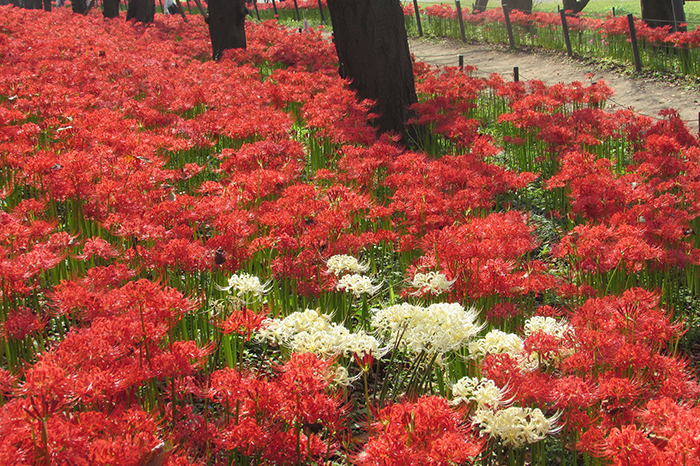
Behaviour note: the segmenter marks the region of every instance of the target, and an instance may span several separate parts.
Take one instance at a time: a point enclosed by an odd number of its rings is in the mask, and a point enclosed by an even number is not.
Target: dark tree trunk
[[[28,9],[41,9],[43,8],[43,4],[42,0],[26,0],[25,3],[25,8]]]
[[[207,21],[208,22],[210,35],[212,46],[212,56],[214,60],[219,60],[224,50],[231,49],[246,49],[245,22],[245,17],[248,11],[246,7],[245,0],[210,0],[208,4],[209,14]]]
[[[16,7],[20,7],[20,0],[9,0],[9,4],[10,4]]]
[[[641,0],[641,7],[642,19],[651,27],[659,27],[671,25],[674,21],[672,0]]]
[[[128,6],[126,20],[128,21],[133,18],[138,22],[149,23],[153,22],[155,11],[155,0],[130,0]]]
[[[655,27],[671,26],[671,31],[676,30],[683,31],[686,29],[680,25],[686,22],[683,4],[683,0],[641,0],[641,7],[642,19],[651,27]]]
[[[530,14],[532,11],[533,4],[533,0],[504,0],[502,3],[508,6],[509,10],[518,10],[522,12]]]
[[[51,10],[51,0],[43,0],[43,7],[45,11],[50,12]]]
[[[87,10],[87,5],[86,0],[71,0],[71,5],[73,13],[80,14],[85,14]]]
[[[488,4],[488,0],[476,0],[475,4],[474,5],[472,13],[474,14],[484,12],[486,9]]]
[[[570,12],[574,14],[580,13],[586,7],[590,0],[563,0],[563,8],[567,13]]]
[[[120,3],[119,0],[103,0],[103,14],[104,18],[115,18],[119,16],[119,7]]]
[[[372,111],[380,116],[374,122],[381,132],[392,132],[401,136],[405,146],[408,141],[406,123],[413,114],[408,107],[417,102],[412,65],[402,9],[399,0],[327,0],[334,33],[334,41],[340,64],[340,75],[351,80],[350,87],[356,91],[360,99],[369,99],[377,101]]]

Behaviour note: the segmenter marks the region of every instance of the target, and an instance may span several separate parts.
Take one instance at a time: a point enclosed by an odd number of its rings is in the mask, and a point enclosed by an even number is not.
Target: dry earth
[[[602,79],[615,91],[608,108],[620,107],[628,108],[647,116],[658,117],[660,111],[666,108],[676,109],[692,130],[697,132],[700,108],[700,91],[687,84],[670,81],[661,81],[642,76],[637,77],[624,73],[603,69],[596,65],[569,58],[564,54],[552,52],[510,51],[492,44],[463,44],[457,41],[441,41],[410,38],[409,45],[412,53],[418,61],[443,66],[447,65],[458,66],[458,55],[464,55],[464,64],[478,67],[475,75],[485,77],[494,72],[512,79],[514,67],[518,67],[521,81],[540,80],[550,85],[558,83],[570,84],[575,81],[586,83]]]

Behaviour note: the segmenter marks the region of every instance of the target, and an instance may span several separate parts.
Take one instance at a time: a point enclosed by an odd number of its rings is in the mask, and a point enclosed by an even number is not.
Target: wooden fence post
[[[464,57],[461,53],[458,57],[459,71],[462,72],[464,71]]]
[[[298,5],[297,0],[294,0],[294,4],[297,21],[301,21],[299,9]]]
[[[417,0],[413,0],[417,24],[418,33],[419,37],[423,36],[420,14]]]
[[[513,70],[513,74],[514,82],[519,82],[519,67],[514,67]]]
[[[634,22],[633,14],[631,13],[627,15],[630,36],[633,53],[636,71],[641,72],[642,67],[638,47]]]
[[[461,39],[463,43],[466,43],[465,29],[464,26],[463,17],[460,0],[455,0],[456,7],[458,19],[460,27],[460,29]]]
[[[254,9],[255,11],[257,20],[260,21],[260,17],[257,2],[257,0],[253,0]]]
[[[321,24],[325,24],[324,14],[323,10],[323,6],[321,0],[318,0],[318,4],[320,13]]]
[[[570,38],[568,25],[565,12],[564,10],[560,10],[560,13],[563,31],[564,38],[568,57],[573,57],[573,55]]]
[[[511,49],[515,49],[515,43],[512,28],[511,21],[510,23],[509,9],[506,3],[503,3],[502,6],[504,14],[505,22],[509,41],[509,45]]]
[[[273,9],[275,17],[276,16],[278,16],[278,12],[275,0],[272,0]]]

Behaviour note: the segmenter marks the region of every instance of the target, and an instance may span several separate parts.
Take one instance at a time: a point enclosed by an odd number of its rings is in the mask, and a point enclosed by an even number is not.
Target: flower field
[[[501,77],[478,78],[454,68],[436,70],[416,62],[416,124],[425,129],[411,151],[371,129],[370,102],[359,102],[338,75],[334,46],[317,30],[300,33],[272,22],[247,22],[248,50],[227,51],[220,63],[211,62],[207,28],[199,17],[159,16],[150,26],[75,14],[64,8],[49,13],[0,6],[0,362],[0,464],[25,465],[510,465],[700,465],[700,416],[697,349],[700,339],[700,143],[672,110],[654,120],[626,110],[605,111],[612,92],[604,83],[545,86],[540,81],[510,82]]]

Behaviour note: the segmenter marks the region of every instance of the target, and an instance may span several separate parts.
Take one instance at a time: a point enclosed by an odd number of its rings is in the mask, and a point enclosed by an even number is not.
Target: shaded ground
[[[457,41],[441,41],[409,38],[409,43],[411,51],[419,61],[437,65],[458,65],[458,55],[463,54],[465,64],[478,67],[475,75],[485,77],[492,73],[499,73],[506,79],[513,76],[513,68],[518,67],[521,81],[536,79],[551,85],[560,82],[566,84],[577,81],[587,84],[600,79],[604,80],[615,91],[608,108],[620,107],[629,108],[646,116],[657,117],[661,109],[670,108],[677,110],[692,130],[697,132],[700,107],[700,91],[693,89],[688,85],[671,82],[662,82],[649,78],[631,76],[624,73],[602,69],[594,64],[588,64],[574,59],[570,59],[564,54],[553,52],[509,51],[494,44],[463,44]]]

